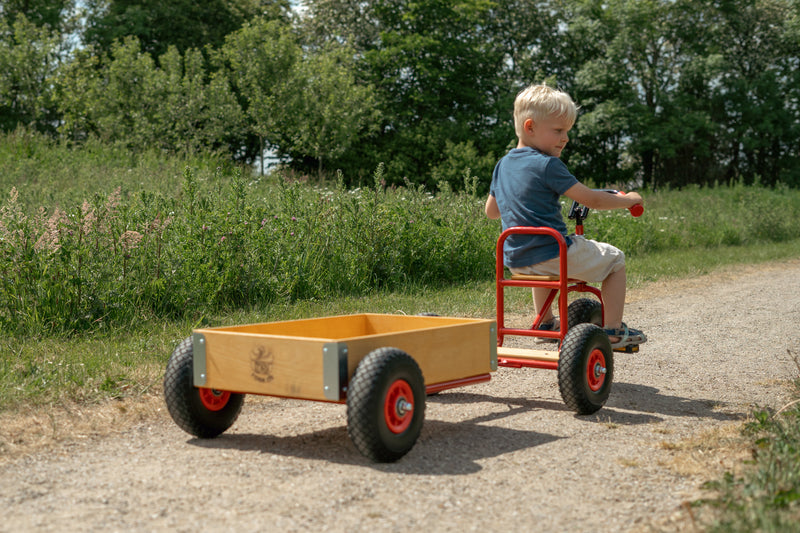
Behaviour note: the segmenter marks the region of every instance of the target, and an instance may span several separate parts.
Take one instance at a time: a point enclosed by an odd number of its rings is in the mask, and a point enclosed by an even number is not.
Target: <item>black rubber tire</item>
[[[570,329],[578,324],[589,323],[601,326],[603,325],[603,312],[601,303],[597,300],[589,298],[580,298],[570,303],[568,307],[568,325]]]
[[[568,331],[561,348],[558,367],[558,380],[560,393],[566,405],[580,415],[592,414],[602,408],[610,394],[613,377],[613,352],[607,335],[600,327],[593,324],[584,323],[576,325]]]
[[[230,428],[239,415],[246,395],[238,393],[222,393],[208,389],[201,390],[193,385],[193,342],[191,336],[181,342],[173,352],[168,362],[164,379],[164,394],[167,407],[172,418],[179,427],[188,433],[200,438],[214,438]],[[200,393],[211,394],[221,400],[213,411],[205,405]],[[227,395],[227,401],[223,400]]]
[[[398,348],[384,347],[370,352],[358,365],[349,386],[347,397],[347,415],[348,433],[356,448],[366,457],[376,462],[395,462],[412,449],[420,434],[424,419],[426,393],[422,372],[412,357]],[[400,415],[397,421],[408,427],[391,429],[386,412],[387,406],[398,390],[410,391],[413,398],[401,397],[413,406],[409,411]]]

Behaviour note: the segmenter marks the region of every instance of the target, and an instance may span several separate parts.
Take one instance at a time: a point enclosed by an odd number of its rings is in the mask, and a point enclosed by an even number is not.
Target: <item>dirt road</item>
[[[655,286],[630,294],[626,315],[630,324],[645,331],[650,339],[638,355],[616,355],[615,383],[607,406],[591,417],[577,417],[562,405],[554,371],[500,369],[489,383],[445,392],[428,399],[424,430],[414,449],[396,464],[375,465],[362,458],[347,437],[344,406],[248,397],[239,421],[222,437],[204,441],[191,438],[172,423],[163,409],[128,430],[102,438],[75,440],[0,465],[0,531],[189,531],[204,528],[214,531],[642,531],[692,528],[692,520],[685,502],[704,495],[699,484],[734,464],[743,452],[732,445],[742,421],[754,406],[781,407],[789,398],[785,382],[799,372],[789,352],[800,353],[800,260],[755,268],[739,269],[703,279]]]

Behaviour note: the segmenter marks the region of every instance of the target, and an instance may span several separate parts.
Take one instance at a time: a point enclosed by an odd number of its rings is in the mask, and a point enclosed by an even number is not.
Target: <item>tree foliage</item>
[[[0,10],[0,19],[11,27],[22,16],[37,27],[46,27],[51,30],[59,30],[65,28],[70,21],[69,15],[75,4],[75,0],[3,0]]]
[[[191,48],[182,56],[175,47],[170,47],[160,59],[159,68],[149,54],[142,53],[137,38],[130,37],[113,45],[110,58],[99,58],[90,53],[80,54],[60,78],[60,103],[63,116],[62,133],[70,138],[79,140],[91,134],[107,141],[124,143],[133,149],[156,147],[175,152],[218,149],[224,146],[231,130],[235,132],[242,122],[242,112],[226,78],[216,73],[208,77],[200,51]]]
[[[493,164],[515,139],[510,114],[515,94],[531,82],[546,82],[569,91],[582,108],[565,157],[578,178],[593,184],[672,186],[734,181],[800,186],[800,2],[796,0],[392,0],[307,0],[302,11],[292,11],[288,0],[214,0],[207,2],[132,0],[35,0],[5,2],[0,9],[0,129],[9,130],[22,126],[79,141],[91,136],[137,148],[156,146],[168,151],[216,150],[250,163],[269,151],[289,159],[294,169],[325,175],[340,170],[351,183],[367,178],[383,162],[386,183],[445,184],[457,188],[477,176],[480,188],[488,185]],[[86,21],[82,33],[73,31],[77,20]],[[85,18],[75,17],[75,8],[84,8]],[[73,46],[77,34],[83,46]]]
[[[117,40],[132,36],[138,39],[144,51],[158,58],[172,45],[182,53],[191,48],[201,49],[206,46],[218,47],[223,43],[226,36],[235,31],[248,19],[260,15],[284,19],[288,16],[289,0],[199,0],[88,0],[88,15],[86,34],[87,42],[95,44],[100,50],[110,50],[113,43]]]
[[[45,26],[38,26],[28,20],[25,14],[19,14],[11,26],[0,20],[0,102],[0,129],[8,131],[21,125],[44,131],[53,130],[52,125],[55,120],[51,86],[50,82],[59,64],[59,35]]]

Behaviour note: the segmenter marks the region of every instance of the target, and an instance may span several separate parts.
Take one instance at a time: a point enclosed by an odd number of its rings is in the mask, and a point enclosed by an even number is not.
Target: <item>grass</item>
[[[753,420],[745,425],[744,434],[752,449],[752,457],[739,472],[726,472],[721,479],[707,483],[707,488],[716,492],[718,496],[696,504],[710,507],[716,511],[708,525],[708,532],[783,532],[796,530],[800,517],[800,420],[800,379],[794,383],[796,400],[776,412],[760,410],[753,413]]]
[[[262,306],[223,311],[191,320],[166,321],[150,318],[122,327],[67,336],[7,337],[0,341],[0,412],[23,406],[49,406],[60,402],[101,403],[112,399],[133,398],[159,389],[166,361],[174,346],[197,326],[219,326],[369,312],[416,314],[430,312],[452,316],[491,318],[495,315],[494,281],[489,279],[441,287],[409,285],[399,290],[374,292],[370,294],[329,299],[312,299],[294,302],[282,301]],[[749,265],[800,257],[800,240],[778,245],[768,244],[717,249],[711,265],[703,253],[685,253],[648,256],[630,262],[630,290],[643,289],[651,282],[706,274],[743,264]],[[508,291],[506,301],[509,309],[523,314],[530,309],[530,295],[527,290]]]

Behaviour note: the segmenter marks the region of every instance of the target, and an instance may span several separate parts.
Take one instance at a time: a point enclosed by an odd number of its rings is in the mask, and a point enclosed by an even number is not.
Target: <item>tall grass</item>
[[[188,165],[198,176],[210,176],[219,167],[230,169],[230,162],[212,155],[193,155],[186,157],[166,156],[162,151],[154,149],[149,151],[134,153],[122,146],[105,144],[91,138],[77,150],[67,144],[21,128],[14,132],[0,135],[0,192],[5,197],[12,187],[17,187],[21,194],[19,199],[26,211],[35,211],[39,206],[67,208],[78,205],[97,194],[106,195],[119,188],[123,198],[145,191],[165,196],[174,196],[180,192],[182,171]]]
[[[50,335],[128,326],[147,319],[192,320],[231,309],[264,307],[274,303],[336,298],[423,285],[439,286],[489,280],[493,277],[494,244],[500,225],[483,216],[483,198],[476,197],[477,179],[465,171],[466,192],[454,193],[445,184],[436,192],[408,183],[402,188],[386,188],[383,165],[376,169],[371,184],[355,190],[344,189],[342,177],[324,187],[301,178],[254,178],[241,168],[217,163],[213,158],[180,159],[151,154],[132,155],[116,148],[93,143],[79,150],[21,131],[6,135],[0,143],[0,178],[7,189],[0,203],[0,332],[16,335]],[[740,185],[645,194],[648,211],[636,221],[624,211],[593,212],[586,224],[587,236],[616,244],[634,258],[768,242],[782,242],[794,237],[794,213],[800,212],[800,192]]]
[[[122,163],[115,148],[96,145],[78,151],[19,131],[0,142],[0,167],[14,177],[0,205],[0,332],[15,335],[50,335],[124,327],[149,319],[200,320],[207,315],[235,309],[267,307],[272,304],[364,295],[380,290],[396,290],[411,286],[446,286],[493,279],[494,244],[500,224],[483,216],[483,198],[475,196],[476,178],[465,172],[466,192],[453,193],[446,185],[434,192],[407,182],[404,188],[386,188],[383,166],[378,167],[369,186],[347,191],[342,180],[323,186],[294,178],[255,179],[237,167],[210,164],[214,159],[185,160],[121,154]],[[625,211],[593,212],[586,224],[588,236],[616,244],[630,256],[678,253],[684,250],[711,250],[759,242],[781,242],[794,237],[794,222],[800,207],[800,192],[740,185],[646,194],[647,212],[639,219],[632,219]],[[136,174],[143,186],[120,185],[120,175]],[[89,175],[94,163],[98,174]]]
[[[707,188],[691,186],[679,191],[664,191],[645,193],[646,213],[642,220],[632,224],[626,210],[594,212],[587,223],[587,234],[598,240],[612,242],[631,256],[696,248],[713,249],[722,246],[736,246],[770,242],[785,242],[797,238],[797,229],[794,219],[800,210],[800,193],[782,186],[770,189],[736,183],[731,185]]]
[[[119,187],[106,194],[96,194],[72,207],[41,207],[31,214],[21,198],[27,187],[12,188],[0,209],[0,329],[18,335],[65,333],[129,324],[147,317],[179,319],[237,307],[266,305],[275,302],[364,294],[377,289],[393,289],[409,283],[448,284],[479,278],[491,271],[493,224],[481,217],[481,200],[471,195],[443,192],[435,196],[420,188],[383,189],[383,167],[376,169],[374,186],[346,191],[340,181],[329,188],[313,187],[296,180],[280,180],[270,185],[244,179],[241,169],[219,170],[202,181],[189,166],[183,172],[181,190],[173,195],[145,190],[123,195]]]

